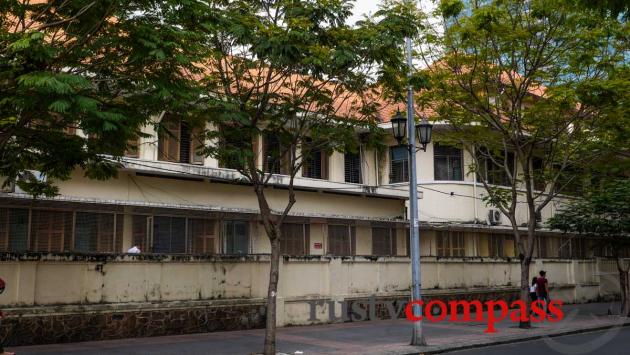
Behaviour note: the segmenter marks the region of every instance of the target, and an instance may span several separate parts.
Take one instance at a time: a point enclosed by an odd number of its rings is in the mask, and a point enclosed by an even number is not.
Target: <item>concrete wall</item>
[[[229,301],[237,303],[243,300],[259,301],[265,297],[268,277],[268,256],[226,257],[206,257],[143,255],[111,256],[44,256],[22,255],[3,258],[0,262],[0,274],[7,284],[6,290],[0,297],[0,304],[4,309],[15,307],[22,310],[37,306],[82,305],[88,307],[106,304],[117,305],[147,303],[167,303],[177,301]],[[382,297],[407,297],[410,286],[410,263],[408,258],[326,257],[309,257],[285,259],[281,262],[279,292],[279,324],[307,324],[309,316],[308,300],[341,300],[373,296]],[[519,284],[520,270],[518,262],[495,259],[442,259],[427,257],[422,259],[422,284],[426,294],[461,293],[505,289],[516,290]],[[618,290],[613,277],[604,277],[613,269],[607,261],[589,260],[538,260],[531,265],[531,277],[541,269],[546,270],[551,286],[552,297],[567,302],[583,302],[614,295]]]

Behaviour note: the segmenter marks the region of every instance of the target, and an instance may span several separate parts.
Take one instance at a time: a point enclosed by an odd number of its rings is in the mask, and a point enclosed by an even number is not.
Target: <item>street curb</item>
[[[439,354],[448,352],[466,350],[494,346],[524,342],[546,338],[550,338],[598,331],[616,328],[620,328],[630,326],[630,320],[615,324],[611,324],[588,328],[573,329],[547,334],[541,334],[519,337],[513,337],[494,340],[496,341],[481,342],[472,344],[445,346],[427,346],[425,350],[418,350],[396,353],[396,355],[422,355]]]

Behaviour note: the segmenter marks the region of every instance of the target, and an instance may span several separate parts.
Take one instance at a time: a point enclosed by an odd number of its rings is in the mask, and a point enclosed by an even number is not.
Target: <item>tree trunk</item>
[[[269,281],[268,289],[266,315],[266,323],[264,349],[264,355],[276,355],[276,309],[277,291],[279,276],[280,246],[279,234],[276,230],[273,236],[269,236],[271,244],[271,255]]]
[[[529,278],[530,264],[531,259],[526,257],[521,259],[520,264],[521,269],[520,286],[520,299],[526,306],[524,311],[528,317],[527,321],[520,320],[519,324],[519,328],[526,329],[531,328],[531,323],[529,319],[529,306],[530,302],[529,291],[530,282]]]
[[[620,316],[630,317],[630,278],[629,271],[630,267],[625,267],[624,263],[622,258],[618,258],[617,263],[620,281],[621,301],[621,307]]]

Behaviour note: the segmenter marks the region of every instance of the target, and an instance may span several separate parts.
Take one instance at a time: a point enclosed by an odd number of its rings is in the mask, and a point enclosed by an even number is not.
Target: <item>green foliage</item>
[[[81,168],[88,177],[103,178],[114,176],[118,165],[105,157],[117,158],[124,154],[128,141],[139,136],[139,127],[163,110],[185,110],[197,98],[196,83],[187,75],[199,71],[193,64],[204,54],[200,44],[196,19],[205,7],[195,2],[141,0],[137,1],[106,0],[102,1],[77,0],[73,1],[29,2],[10,0],[0,6],[0,175],[8,178],[5,183],[14,182],[34,195],[53,195],[57,191],[51,186],[56,179],[67,179],[74,169]],[[40,171],[47,179],[45,184],[27,174],[28,170]],[[82,135],[74,134],[79,129]]]
[[[565,0],[528,1],[509,0],[477,2],[464,12],[460,1],[442,1],[436,13],[449,23],[444,33],[427,28],[423,36],[430,66],[426,71],[430,90],[423,91],[421,101],[430,103],[441,119],[449,123],[454,130],[452,137],[465,147],[488,147],[489,151],[515,154],[516,165],[524,176],[510,179],[509,186],[513,193],[508,205],[517,203],[516,196],[529,195],[536,204],[532,207],[539,210],[568,185],[563,181],[579,181],[584,171],[592,169],[594,160],[605,161],[627,149],[627,135],[619,134],[617,128],[628,126],[627,101],[627,59],[630,53],[628,24],[616,18]],[[533,191],[532,177],[548,187],[547,194]],[[505,193],[498,189],[499,194],[488,199],[502,205]],[[497,168],[507,171],[510,167],[499,159]],[[541,163],[535,170],[534,161]]]
[[[258,138],[262,132],[270,132],[276,137],[279,148],[265,153],[264,159],[290,159],[287,174],[294,175],[311,151],[357,151],[359,142],[378,149],[382,142],[382,133],[378,128],[377,103],[385,97],[401,97],[408,82],[405,72],[403,37],[418,34],[420,27],[420,13],[414,6],[402,1],[390,1],[370,19],[366,18],[353,25],[347,24],[353,2],[345,0],[298,1],[280,0],[276,1],[212,1],[205,21],[201,23],[210,57],[204,64],[205,77],[203,82],[207,95],[204,108],[184,118],[193,122],[208,121],[220,129],[206,133],[207,137],[221,143],[205,147],[204,154],[216,157],[219,161],[237,166],[251,183],[265,183],[264,172],[255,161],[262,144]],[[415,78],[416,85],[425,85],[420,75]]]
[[[596,237],[601,245],[610,245],[615,250],[630,245],[630,202],[630,179],[625,178],[610,182],[596,189],[582,199],[563,207],[548,223],[549,228]]]

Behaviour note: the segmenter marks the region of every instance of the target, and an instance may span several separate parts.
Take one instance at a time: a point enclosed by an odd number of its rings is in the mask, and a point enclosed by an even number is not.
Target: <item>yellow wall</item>
[[[15,306],[183,301],[229,299],[260,299],[266,296],[269,258],[265,256],[226,259],[216,258],[154,260],[128,256],[106,261],[70,261],[69,257],[45,256],[44,260],[0,262],[0,273],[7,284],[6,291],[0,295],[0,305],[5,308]],[[376,261],[360,257],[348,259],[324,257],[320,258],[307,257],[282,260],[280,269],[279,300],[284,310],[279,319],[280,324],[302,324],[308,321],[308,307],[304,301],[311,299],[344,299],[350,297],[384,296],[405,297],[410,291],[410,263],[408,258],[380,258]],[[440,259],[429,257],[422,259],[422,284],[426,294],[457,290],[464,293],[468,290],[482,289],[518,288],[520,273],[519,262]],[[599,295],[610,295],[617,291],[614,283],[604,277],[615,265],[595,260],[537,260],[529,270],[532,276],[542,269],[546,271],[556,298],[569,302],[592,300]]]
[[[258,211],[258,205],[254,192],[250,186],[203,181],[204,182],[178,180],[152,177],[135,176],[122,171],[117,178],[106,181],[98,181],[86,179],[81,172],[75,172],[70,180],[57,183],[61,195],[69,197],[170,204],[210,206],[227,209],[240,209]],[[361,218],[394,218],[403,215],[403,201],[399,200],[314,192],[298,191],[295,196],[297,201],[291,213],[329,216],[334,215]],[[287,191],[280,189],[267,189],[267,196],[271,207],[276,210],[283,210],[288,200]]]

